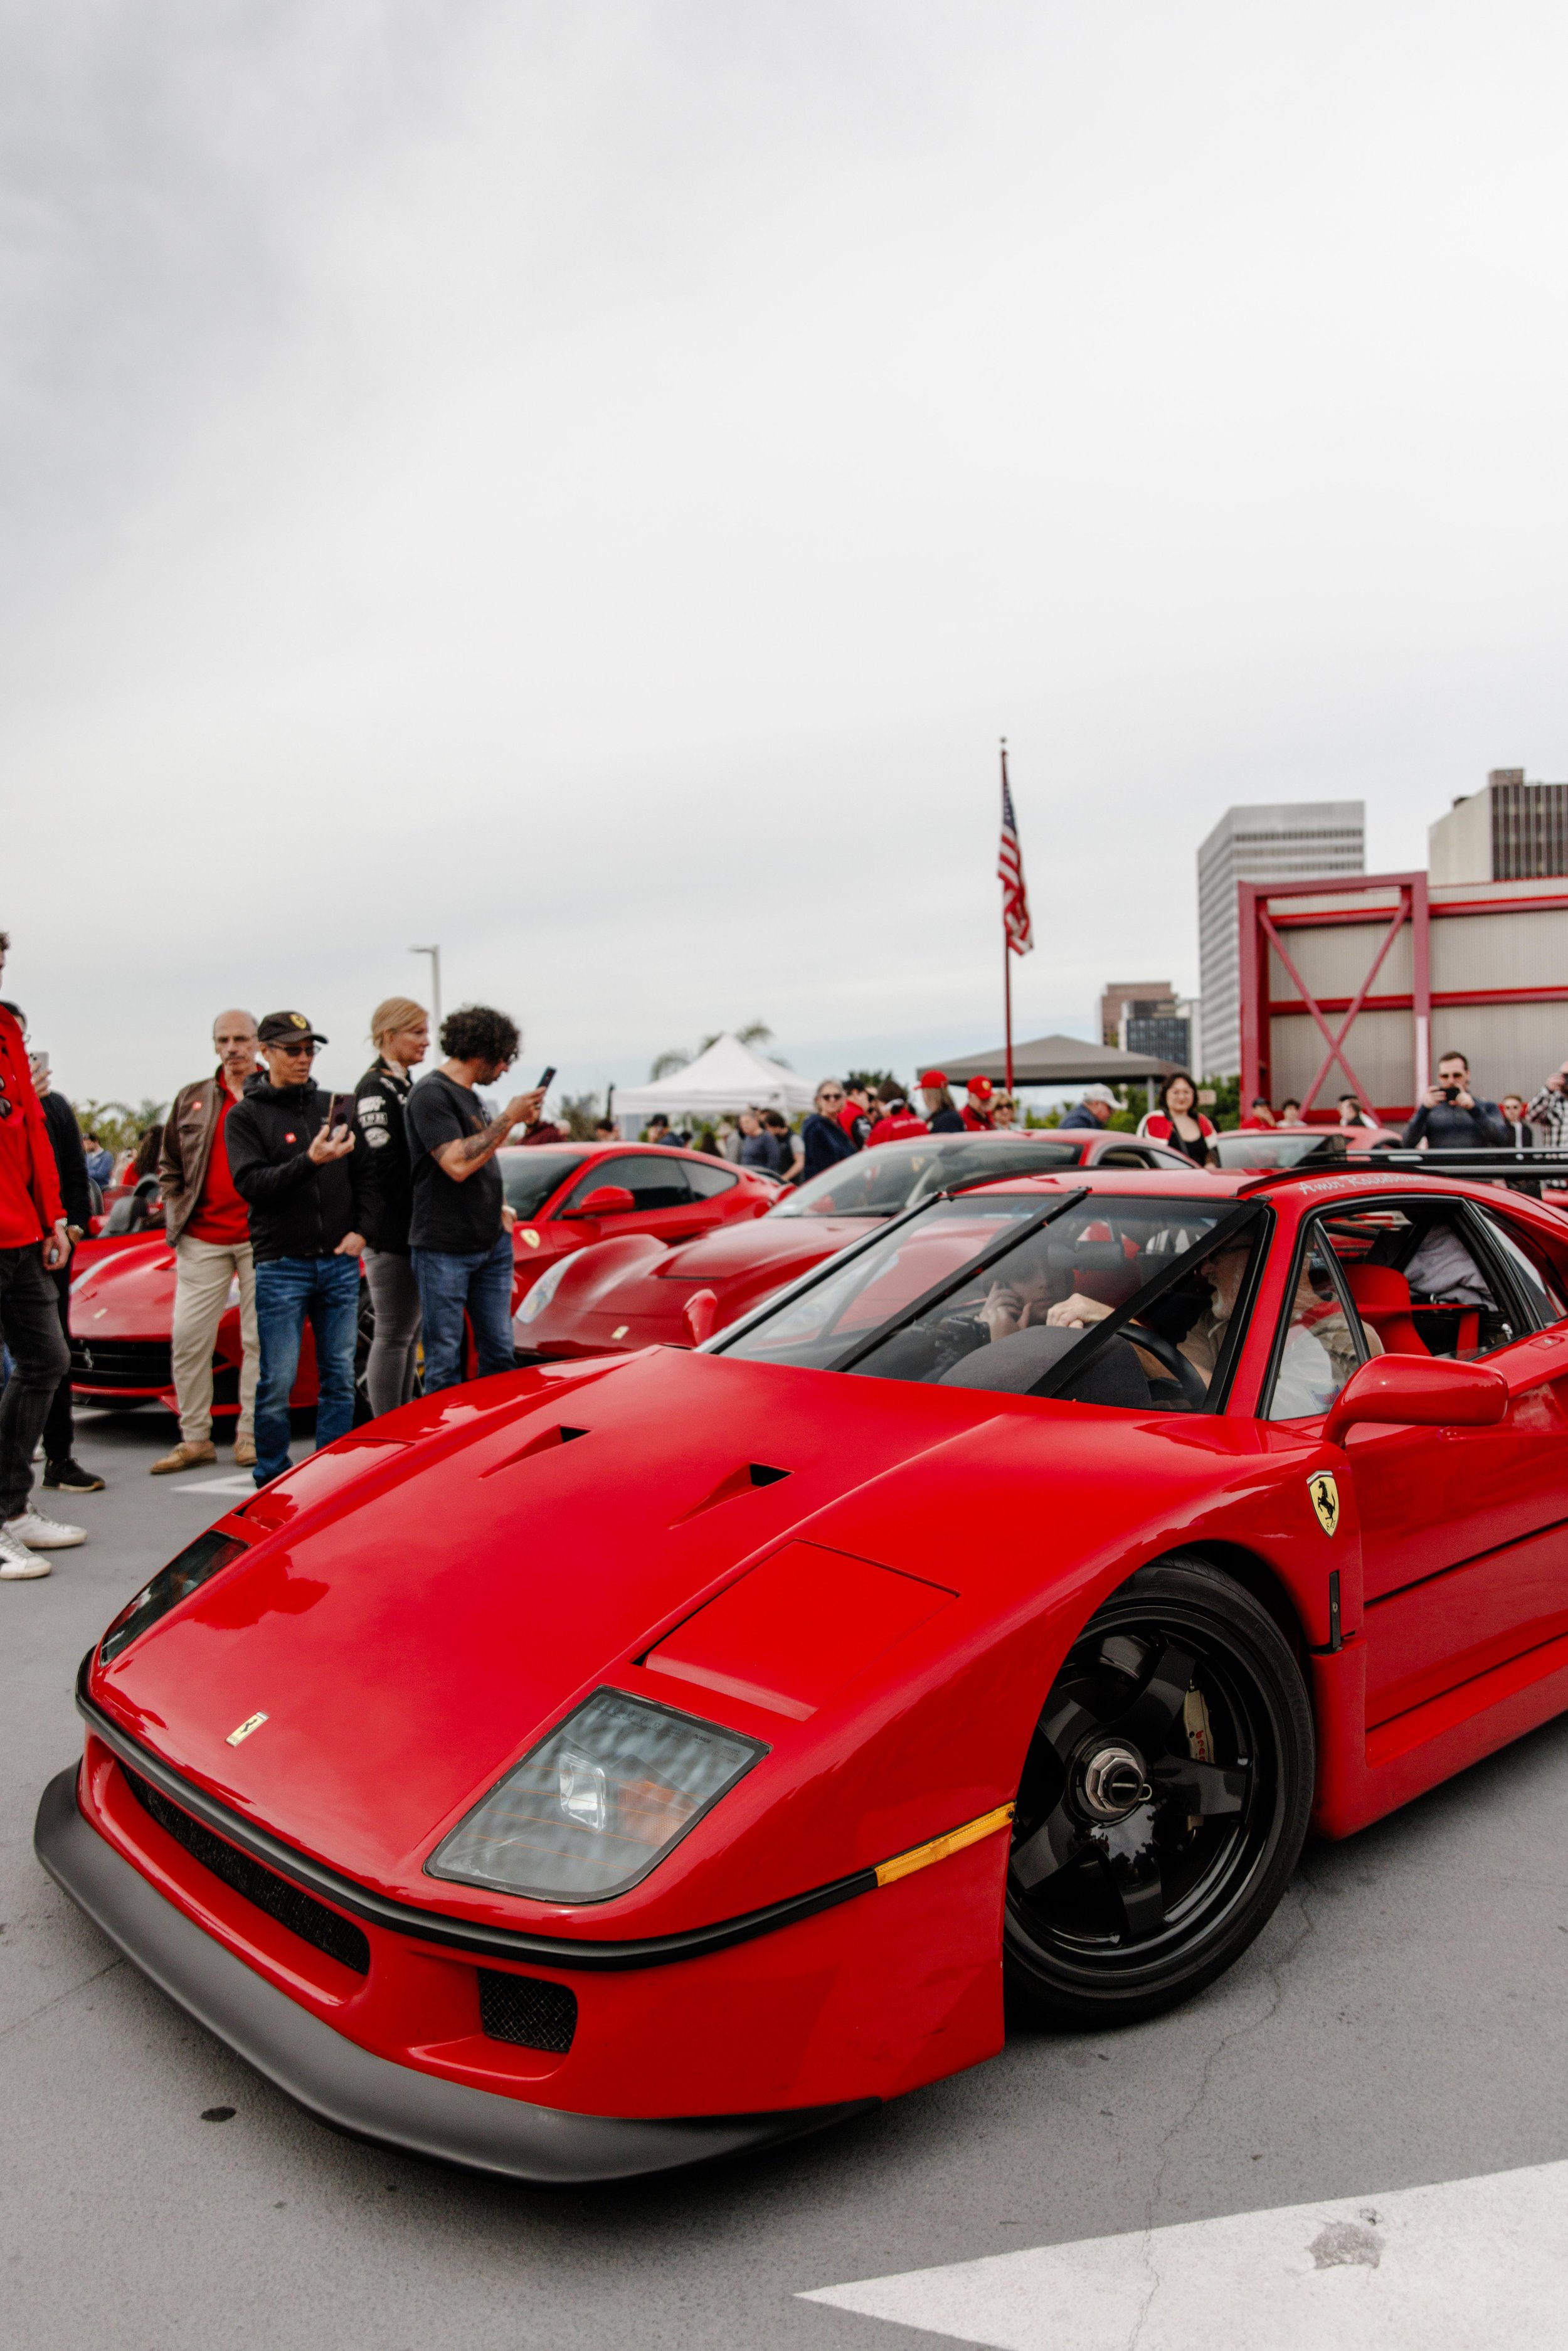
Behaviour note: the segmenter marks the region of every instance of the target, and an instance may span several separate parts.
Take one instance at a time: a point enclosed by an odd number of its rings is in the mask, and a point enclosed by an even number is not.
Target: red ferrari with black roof
[[[44,1792],[36,1844],[56,1879],[162,1990],[323,2120],[371,2137],[527,2179],[591,2179],[662,2168],[807,2132],[992,2056],[1004,2041],[1004,1994],[1045,2022],[1107,2030],[1198,1994],[1244,1952],[1280,1901],[1308,1830],[1343,1838],[1568,1707],[1568,1226],[1551,1209],[1474,1176],[1143,1174],[1084,1166],[916,1202],[706,1343],[522,1369],[412,1404],[313,1457],[222,1519],[139,1592],[82,1664],[85,1755]]]

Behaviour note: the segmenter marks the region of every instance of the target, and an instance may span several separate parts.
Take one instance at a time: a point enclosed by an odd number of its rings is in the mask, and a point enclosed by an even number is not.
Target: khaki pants
[[[237,1281],[243,1348],[236,1437],[252,1438],[259,1354],[252,1251],[248,1243],[233,1248],[205,1242],[186,1234],[176,1244],[176,1290],[172,1343],[172,1374],[178,1400],[182,1440],[193,1443],[207,1442],[212,1433],[213,1372],[212,1356],[219,1322],[229,1302],[231,1285]]]

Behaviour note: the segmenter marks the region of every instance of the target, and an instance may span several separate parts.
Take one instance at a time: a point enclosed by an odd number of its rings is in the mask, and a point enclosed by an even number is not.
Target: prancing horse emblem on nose
[[[1323,1471],[1316,1474],[1309,1480],[1309,1492],[1315,1513],[1325,1534],[1332,1537],[1337,1531],[1341,1508],[1335,1479],[1332,1472]]]
[[[258,1711],[251,1715],[226,1737],[225,1742],[235,1747],[241,1743],[268,1719],[267,1713]]]

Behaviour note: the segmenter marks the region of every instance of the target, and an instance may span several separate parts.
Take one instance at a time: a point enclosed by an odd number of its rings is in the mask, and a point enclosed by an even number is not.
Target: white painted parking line
[[[1211,2351],[1227,2345],[1262,2351],[1545,2351],[1568,2340],[1568,2163],[1558,2163],[1329,2203],[1293,2206],[1015,2252],[816,2291],[799,2297],[1004,2351]]]
[[[231,1495],[249,1493],[255,1490],[255,1479],[246,1472],[202,1480],[184,1482],[176,1490],[188,1494],[217,1494]]]

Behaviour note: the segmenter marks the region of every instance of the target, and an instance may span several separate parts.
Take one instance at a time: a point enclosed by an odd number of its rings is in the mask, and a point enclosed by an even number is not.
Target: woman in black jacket
[[[371,1035],[378,1057],[355,1088],[355,1124],[359,1145],[352,1156],[356,1222],[366,1241],[364,1261],[374,1316],[374,1332],[367,1365],[366,1383],[371,1414],[378,1416],[409,1400],[414,1390],[421,1323],[420,1303],[410,1256],[412,1174],[403,1110],[413,1085],[412,1071],[425,1058],[430,1043],[429,1014],[412,999],[393,997],[380,1003],[371,1016]]]

